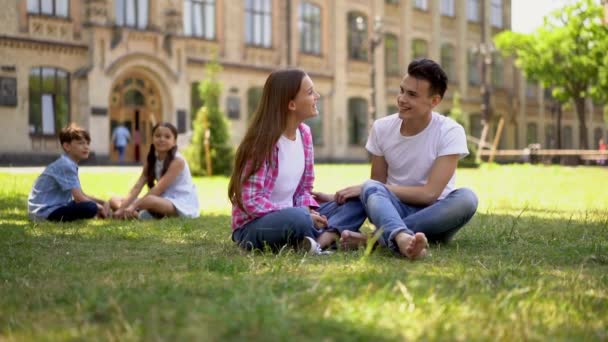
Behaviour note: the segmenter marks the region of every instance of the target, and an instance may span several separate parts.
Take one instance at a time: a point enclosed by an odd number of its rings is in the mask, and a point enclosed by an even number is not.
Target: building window
[[[399,61],[399,54],[398,39],[396,35],[392,34],[386,34],[384,39],[385,53],[385,74],[391,76],[401,76],[401,69]]]
[[[54,135],[69,123],[70,119],[70,110],[69,73],[63,70],[50,67],[39,67],[30,69],[29,82],[29,130],[30,134]]]
[[[401,0],[385,0],[385,3],[388,4],[395,5],[399,5],[400,1]]]
[[[259,102],[262,96],[263,91],[263,87],[252,87],[248,89],[247,94],[247,99],[248,119],[252,117],[257,109],[258,105]]]
[[[27,10],[29,14],[44,15],[62,17],[67,18],[69,10],[69,0],[27,0]]]
[[[448,81],[455,81],[456,77],[455,76],[455,57],[454,48],[452,44],[446,43],[441,46],[441,64],[442,68],[448,76]]]
[[[412,43],[412,58],[414,59],[423,58],[427,58],[428,56],[428,52],[427,43],[425,40],[419,39],[414,39]]]
[[[552,124],[547,124],[545,127],[545,148],[548,149],[552,149],[556,148],[555,133],[555,126]]]
[[[476,22],[476,23],[480,22],[480,0],[467,0],[467,19],[472,22]]]
[[[317,107],[319,111],[318,115],[305,121],[306,124],[310,126],[312,134],[313,140],[313,144],[316,146],[321,146],[324,144],[323,137],[323,116],[324,107],[323,109],[324,102],[322,97],[317,102]]]
[[[468,51],[467,59],[468,69],[468,80],[470,85],[474,86],[478,86],[481,82],[480,69],[479,58],[476,53],[472,51]]]
[[[440,9],[440,13],[445,16],[454,17],[455,15],[455,7],[454,0],[441,0]]]
[[[27,0],[27,10],[29,14],[43,15],[54,16],[66,18],[68,17],[69,7],[69,0]]]
[[[195,82],[191,83],[191,111],[190,109],[191,117],[191,123],[193,128],[196,121],[196,116],[198,112],[204,105],[204,101],[201,95],[201,93],[199,89],[200,82]]]
[[[537,89],[538,87],[536,83],[532,81],[528,80],[526,84],[526,97],[529,98],[535,98],[536,96]]]
[[[229,96],[226,100],[226,110],[228,118],[234,120],[238,120],[240,117],[241,99],[237,96]]]
[[[491,0],[490,13],[490,19],[491,25],[495,27],[502,28],[503,26],[503,15],[502,0]]]
[[[571,149],[574,147],[573,144],[573,130],[571,126],[565,126],[563,129],[563,134],[562,147],[565,149]]]
[[[492,60],[493,60],[492,69],[492,81],[494,86],[498,88],[502,88],[504,85],[504,62],[502,57],[499,52],[494,52]]]
[[[315,54],[319,55],[321,52],[321,12],[319,6],[306,2],[302,2],[301,1],[299,11],[300,50],[303,53]]]
[[[215,0],[184,0],[184,13],[183,17],[184,31],[184,35],[198,37],[210,40],[215,39]]]
[[[272,17],[271,0],[245,0],[245,42],[250,45],[262,47],[271,47],[272,43],[271,35],[272,27]]]
[[[527,135],[527,144],[533,144],[538,143],[538,131],[537,124],[535,123],[528,123],[527,126],[526,137]]]
[[[364,14],[356,12],[348,12],[348,45],[349,57],[350,59],[367,61],[368,57],[368,49],[367,22],[367,18]]]
[[[116,0],[115,4],[116,16],[116,21],[117,25],[140,29],[147,29],[149,8],[148,5],[148,0]]]
[[[348,102],[348,115],[349,119],[348,132],[348,140],[350,145],[364,146],[367,139],[367,123],[368,105],[366,100],[362,98],[350,98]]]
[[[414,8],[421,10],[425,10],[424,11],[428,10],[428,0],[414,0]]]

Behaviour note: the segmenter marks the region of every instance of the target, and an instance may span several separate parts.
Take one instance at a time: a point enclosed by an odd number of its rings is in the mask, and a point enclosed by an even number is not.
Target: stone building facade
[[[133,134],[126,159],[136,162],[142,159],[150,142],[151,125],[160,120],[173,122],[182,134],[178,143],[186,145],[192,126],[193,86],[205,78],[205,64],[216,59],[223,67],[219,77],[224,89],[220,103],[230,120],[233,143],[240,141],[268,73],[278,67],[297,66],[308,72],[321,96],[320,117],[310,122],[314,132],[316,157],[322,160],[367,160],[363,145],[372,119],[394,113],[400,80],[409,61],[416,57],[429,57],[443,64],[451,79],[448,92],[438,111],[449,112],[457,92],[463,110],[468,113],[470,134],[480,136],[482,33],[489,37],[510,27],[510,0],[0,0],[3,10],[0,14],[0,114],[7,129],[0,137],[0,163],[30,163],[47,161],[62,151],[55,136],[63,124],[73,121],[90,130],[96,162],[116,160],[110,137],[113,127],[123,121]],[[526,82],[510,61],[489,53],[493,57],[486,76],[492,90],[493,124],[500,115],[507,118],[501,148],[521,148],[530,142],[551,143],[555,129],[549,103],[539,87]],[[589,103],[590,138],[606,134],[601,111]],[[562,122],[572,148],[579,144],[576,117],[568,110]]]

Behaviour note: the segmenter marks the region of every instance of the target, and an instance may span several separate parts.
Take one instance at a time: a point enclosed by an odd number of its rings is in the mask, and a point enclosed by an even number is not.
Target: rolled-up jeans
[[[239,246],[248,250],[270,248],[275,253],[284,246],[297,247],[306,236],[316,239],[318,232],[314,227],[313,222],[307,207],[291,207],[268,213],[252,221],[233,231],[232,238]]]
[[[477,197],[473,191],[467,188],[462,188],[454,190],[445,197],[428,206],[421,206],[411,205],[403,202],[382,183],[374,180],[368,180],[363,185],[360,197],[369,219],[375,226],[377,232],[381,232],[378,241],[392,250],[398,253],[398,247],[395,242],[396,235],[402,232],[412,235],[418,232],[424,233],[429,242],[442,243],[448,243],[460,229],[472,218],[476,211],[478,203]]]

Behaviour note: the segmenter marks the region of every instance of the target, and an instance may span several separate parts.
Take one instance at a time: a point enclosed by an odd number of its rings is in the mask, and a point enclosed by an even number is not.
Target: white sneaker
[[[309,237],[305,237],[301,245],[301,250],[303,250],[306,254],[313,255],[328,255],[333,253],[330,251],[323,251],[320,246],[313,238]]]

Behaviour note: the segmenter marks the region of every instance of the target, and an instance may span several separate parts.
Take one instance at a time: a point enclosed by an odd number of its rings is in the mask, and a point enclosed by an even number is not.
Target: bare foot
[[[324,232],[317,238],[317,242],[318,242],[322,249],[324,249],[328,247],[339,239],[339,235],[335,232]]]
[[[417,233],[413,236],[405,233],[400,233],[394,238],[399,248],[400,253],[410,259],[413,260],[426,256],[427,252],[428,241],[423,233]]]
[[[356,249],[367,244],[368,237],[362,233],[344,230],[341,234],[340,244],[341,248],[347,250],[352,249]]]

